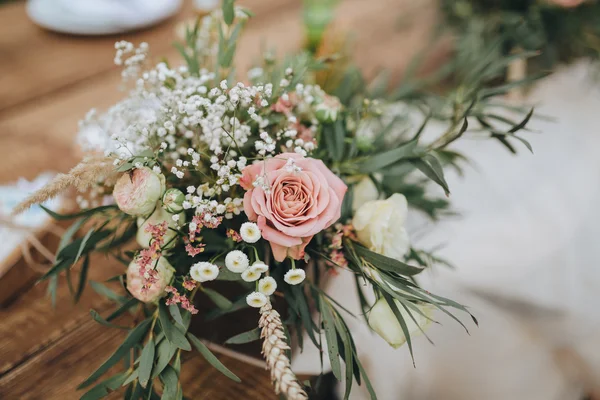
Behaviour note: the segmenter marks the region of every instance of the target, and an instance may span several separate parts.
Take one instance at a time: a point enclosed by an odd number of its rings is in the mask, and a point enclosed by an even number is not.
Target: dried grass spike
[[[290,361],[284,352],[290,348],[285,341],[285,334],[279,313],[273,309],[271,304],[268,303],[260,309],[261,316],[259,322],[259,327],[261,330],[261,337],[263,340],[263,348],[262,353],[267,363],[267,367],[270,371],[276,394],[284,394],[288,400],[307,400],[308,396],[299,383],[297,378],[290,368]]]

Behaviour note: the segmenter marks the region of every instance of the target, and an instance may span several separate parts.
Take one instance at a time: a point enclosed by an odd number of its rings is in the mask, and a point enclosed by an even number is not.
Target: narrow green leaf
[[[210,299],[216,306],[222,310],[228,310],[232,308],[233,304],[231,301],[219,293],[214,290],[206,288],[202,288],[202,290]]]
[[[109,299],[119,303],[123,303],[127,301],[127,298],[123,296],[117,294],[106,286],[99,282],[93,281],[88,282],[92,288],[99,294]]]
[[[226,376],[236,382],[240,383],[242,381],[237,376],[221,363],[215,355],[210,351],[206,345],[195,336],[188,332],[187,336],[194,346],[203,356],[210,364]]]
[[[403,159],[410,159],[416,157],[417,155],[415,151],[417,145],[417,141],[412,141],[408,142],[399,147],[373,155],[359,166],[360,172],[369,174],[377,172],[386,167]]]
[[[232,337],[225,341],[225,344],[243,344],[255,341],[260,338],[260,329],[255,327],[254,329],[239,334]]]
[[[169,314],[167,307],[164,302],[160,301],[158,306],[159,310],[159,318],[161,326],[166,337],[172,344],[184,350],[189,351],[191,350],[191,345],[185,337],[183,333],[172,323],[170,319]]]
[[[331,365],[332,371],[337,380],[341,381],[342,377],[339,351],[334,319],[329,303],[322,297],[320,302],[320,309],[323,320],[323,325],[327,342],[329,360]]]
[[[156,364],[152,372],[152,378],[157,377],[164,369],[169,363],[177,351],[177,347],[171,344],[168,340],[164,339],[165,340],[160,341],[157,347],[156,351],[158,355]]]
[[[423,268],[410,265],[395,259],[390,258],[380,254],[376,253],[357,243],[353,243],[353,247],[357,254],[358,255],[378,269],[396,273],[402,275],[413,276],[419,274],[424,270]]]
[[[172,304],[168,306],[170,315],[172,316],[175,321],[176,322],[183,328],[187,329],[183,320],[181,312],[179,306],[176,304]]]
[[[235,14],[234,11],[234,0],[223,0],[222,3],[222,12],[224,21],[227,25],[231,25],[233,23]]]
[[[175,370],[169,364],[160,375],[162,381],[164,385],[164,389],[160,400],[176,400],[177,392],[178,392],[179,380],[178,376]]]
[[[102,398],[106,396],[112,392],[118,389],[123,383],[127,377],[127,374],[123,373],[119,373],[101,382],[81,396],[80,400],[97,400]]]
[[[93,320],[104,326],[121,329],[129,329],[128,327],[124,326],[115,325],[105,320],[99,313],[92,309],[90,311],[90,315],[92,316]]]
[[[112,205],[102,206],[91,209],[83,210],[79,212],[71,214],[60,214],[48,209],[42,205],[39,206],[53,218],[57,220],[64,220],[73,219],[78,217],[87,216],[92,214],[101,212],[112,209],[116,209],[117,207],[116,205]]]
[[[154,339],[150,338],[144,347],[141,355],[138,369],[139,371],[138,375],[140,384],[145,388],[150,378],[154,362],[155,350],[155,346]]]
[[[392,296],[386,293],[382,293],[384,298],[393,312],[397,320],[400,325],[403,332],[404,333],[414,367],[415,364],[411,337],[406,322]]]
[[[439,162],[436,158],[428,154],[422,157],[424,158],[411,160],[411,163],[418,169],[426,176],[442,187],[447,197],[450,193],[448,185],[444,177],[443,171]]]
[[[106,321],[111,321],[118,317],[139,303],[138,299],[132,298],[128,300],[125,303],[112,313],[106,318]]]
[[[81,384],[77,387],[80,389],[88,386],[95,381],[126,355],[127,352],[132,348],[137,345],[146,334],[151,323],[151,319],[146,319],[139,324],[133,329],[129,333],[125,340],[107,360]]]
[[[81,268],[77,290],[75,294],[75,301],[78,302],[84,290],[86,282],[87,282],[87,278],[89,267],[89,255],[87,255],[84,259]]]

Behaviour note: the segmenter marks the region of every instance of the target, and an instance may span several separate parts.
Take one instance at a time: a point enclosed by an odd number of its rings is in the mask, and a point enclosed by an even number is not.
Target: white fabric
[[[440,267],[421,277],[420,281],[433,291],[471,306],[481,323],[479,329],[469,323],[472,336],[466,335],[462,328],[438,312],[435,316],[444,326],[433,326],[428,333],[436,345],[432,346],[422,337],[414,339],[416,368],[412,366],[406,345],[395,351],[379,338],[370,333],[363,321],[348,318],[365,365],[381,400],[409,399],[414,400],[453,399],[580,400],[583,389],[582,378],[566,368],[564,360],[556,360],[560,349],[565,347],[579,356],[578,366],[588,370],[587,382],[600,382],[600,245],[600,156],[600,113],[600,85],[593,84],[587,64],[581,63],[562,69],[538,84],[528,98],[536,107],[536,114],[551,117],[554,121],[534,119],[530,125],[540,132],[522,134],[533,145],[535,156],[515,142],[521,153],[516,157],[492,140],[464,140],[455,147],[474,161],[462,178],[449,173],[452,205],[463,215],[432,226],[434,230],[414,243],[423,249],[446,245],[439,254],[453,263],[457,271]],[[342,275],[327,289],[333,296],[357,313],[358,305],[351,277]],[[318,355],[309,351],[297,360],[295,365],[302,370],[315,372]],[[425,220],[413,217],[410,232],[423,227]],[[353,392],[353,399],[367,399],[367,392],[362,389]]]

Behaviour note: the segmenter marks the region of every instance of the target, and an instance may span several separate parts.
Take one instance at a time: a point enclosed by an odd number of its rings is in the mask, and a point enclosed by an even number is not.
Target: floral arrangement
[[[543,74],[559,64],[582,58],[598,60],[600,52],[600,4],[594,0],[525,0],[521,1],[505,0],[442,0],[441,6],[449,24],[456,33],[456,56],[470,59],[482,57],[493,57],[497,59],[517,53],[528,53],[532,58],[526,65],[512,64],[516,69],[508,72],[508,80],[522,80],[529,74]]]
[[[345,380],[348,398],[353,381],[366,385],[372,398],[376,398],[345,319],[352,316],[324,291],[324,283],[343,269],[354,273],[362,307],[372,329],[396,348],[406,342],[412,355],[411,335],[424,330],[435,308],[462,323],[451,311],[469,312],[464,306],[420,288],[415,276],[435,264],[445,263],[431,251],[412,247],[405,224],[408,212],[423,212],[434,221],[449,211],[449,188],[444,176],[445,168],[458,168],[465,158],[448,147],[464,136],[497,139],[507,144],[526,141],[516,134],[525,128],[531,112],[518,122],[494,118],[503,89],[483,86],[483,78],[501,73],[502,67],[485,61],[473,66],[473,74],[443,96],[427,90],[429,80],[406,79],[393,91],[381,76],[369,83],[355,67],[333,55],[317,55],[322,47],[313,41],[310,49],[278,62],[270,53],[238,83],[233,65],[237,39],[251,13],[224,0],[223,7],[184,29],[185,43],[178,45],[186,64],[176,67],[165,61],[150,65],[147,44],[116,43],[116,63],[124,66],[123,79],[134,83],[128,96],[104,113],[90,112],[81,123],[79,140],[88,155],[67,174],[62,174],[17,207],[17,212],[75,186],[80,210],[69,215],[48,211],[55,219],[73,221],[60,243],[55,263],[41,279],[50,281],[49,292],[55,294],[59,273],[80,273],[72,292],[77,300],[85,287],[92,254],[101,252],[123,264],[123,273],[109,280],[123,287],[120,295],[97,281],[90,284],[116,302],[115,311],[104,317],[93,311],[91,316],[102,325],[113,327],[116,319],[130,312],[138,316],[123,343],[80,387],[86,389],[83,399],[100,398],[124,386],[126,399],[150,398],[181,399],[185,390],[178,381],[182,354],[195,348],[208,362],[232,380],[240,381],[189,328],[192,317],[200,318],[196,295],[202,292],[213,304],[213,315],[224,317],[239,309],[256,310],[256,328],[233,337],[226,342],[237,344],[261,340],[263,354],[276,391],[291,400],[308,398],[309,389],[297,380],[289,365],[293,337],[301,348],[304,333],[327,356],[336,379]],[[219,291],[218,281],[232,281],[238,289],[234,299]],[[426,141],[424,130],[434,119],[445,129]],[[127,368],[97,383],[98,379],[124,359]],[[468,129],[471,120],[479,121],[482,128]]]

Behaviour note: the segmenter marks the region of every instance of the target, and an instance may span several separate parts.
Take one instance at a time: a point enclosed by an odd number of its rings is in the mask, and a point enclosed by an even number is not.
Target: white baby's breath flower
[[[268,299],[267,298],[263,293],[256,292],[252,292],[247,296],[246,300],[248,305],[255,308],[259,308],[267,304]]]
[[[287,271],[285,275],[284,276],[284,281],[289,284],[292,285],[297,285],[301,283],[305,280],[306,275],[304,270],[300,269],[292,269],[288,271]]]
[[[218,266],[208,262],[200,262],[193,265],[190,270],[190,275],[192,279],[198,282],[202,282],[211,281],[217,278],[218,274],[219,274],[219,270]]]
[[[250,268],[251,269],[259,273],[264,273],[268,271],[269,269],[268,265],[266,265],[263,261],[259,260],[258,260],[254,262]]]
[[[261,239],[261,233],[259,228],[257,224],[252,222],[246,222],[241,225],[240,234],[243,240],[248,243],[255,243]]]
[[[251,268],[249,268],[242,272],[241,276],[244,281],[249,282],[253,282],[259,279],[261,275],[261,273]]]
[[[263,278],[259,280],[258,284],[258,288],[259,292],[267,296],[269,296],[273,294],[276,290],[277,286],[275,279],[269,276]]]
[[[246,254],[239,250],[233,250],[227,254],[225,260],[225,264],[228,269],[233,272],[238,273],[242,273],[248,268],[249,264],[249,260]]]

